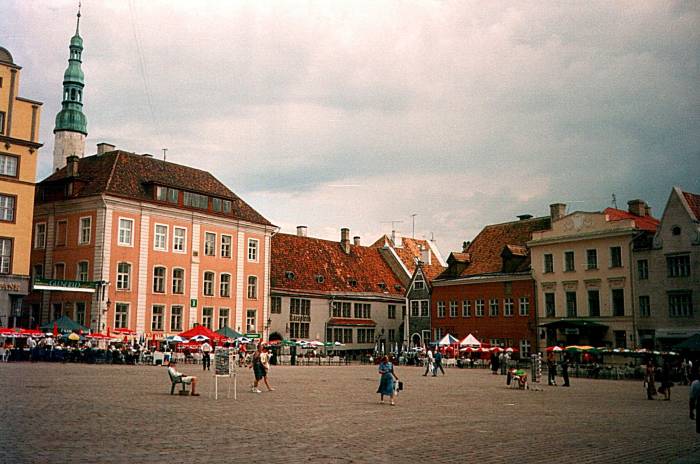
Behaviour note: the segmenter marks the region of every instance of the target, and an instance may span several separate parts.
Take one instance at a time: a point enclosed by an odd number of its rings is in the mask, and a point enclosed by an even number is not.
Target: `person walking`
[[[257,345],[256,351],[252,355],[251,363],[249,367],[253,369],[254,377],[254,382],[250,389],[254,393],[261,393],[261,391],[258,387],[260,380],[263,380],[268,390],[269,391],[273,391],[267,380],[267,373],[265,368],[265,364],[269,359],[264,353],[264,347],[261,343]]]
[[[393,363],[390,362],[387,356],[382,356],[379,366],[378,371],[380,375],[380,383],[377,391],[380,395],[380,404],[384,404],[384,395],[389,396],[391,405],[395,406],[395,398],[396,394],[395,383],[398,379],[394,372]]]
[[[696,378],[690,383],[689,396],[689,414],[690,420],[696,420],[696,433],[700,433],[700,379]]]
[[[428,372],[433,370],[434,359],[432,351],[429,348],[425,359],[425,371],[423,375],[423,376],[427,376]]]
[[[568,387],[570,386],[569,379],[569,375],[568,371],[569,367],[569,359],[568,354],[565,354],[561,363],[561,368],[562,372],[563,384],[564,387]]]
[[[547,355],[548,379],[548,385],[552,386],[556,386],[556,366],[555,357],[553,351],[549,351]]]
[[[211,357],[210,356],[213,349],[209,342],[205,340],[201,347],[202,355],[202,360],[203,370],[210,370]]]
[[[655,370],[653,361],[649,360],[646,366],[644,382],[646,387],[647,399],[652,401],[657,393],[655,386]]]
[[[670,378],[671,377],[670,370],[670,363],[668,359],[664,359],[663,362],[660,381],[661,385],[658,391],[663,394],[665,401],[670,401],[671,397],[671,388],[673,384]]]
[[[437,349],[434,358],[433,376],[437,375],[438,368],[442,373],[445,376],[445,372],[442,365],[442,361],[443,357],[442,353],[438,350]]]

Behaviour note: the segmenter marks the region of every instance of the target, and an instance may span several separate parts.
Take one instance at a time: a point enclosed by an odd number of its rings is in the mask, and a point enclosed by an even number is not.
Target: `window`
[[[185,243],[186,239],[186,228],[174,227],[173,246],[173,251],[183,253],[186,251]]]
[[[257,262],[258,260],[258,245],[259,243],[257,239],[249,239],[248,242],[248,261]]]
[[[668,277],[686,277],[690,275],[690,256],[686,255],[682,255],[680,256],[670,256],[666,258],[667,261]]]
[[[681,233],[681,229],[679,226],[676,226],[672,227],[672,235],[677,236],[679,236]]]
[[[163,324],[165,309],[164,305],[153,305],[152,308],[152,312],[151,331],[163,331]]]
[[[529,314],[529,297],[520,297],[519,302],[519,315],[522,316],[528,316]]]
[[[180,268],[173,268],[172,271],[172,294],[184,294],[184,269]]]
[[[230,309],[228,308],[219,308],[219,313],[218,328],[221,329],[229,326],[229,319]]]
[[[639,296],[639,313],[640,317],[649,317],[651,316],[650,305],[650,297],[648,296]]]
[[[256,319],[257,311],[254,309],[248,309],[247,312],[246,317],[246,321],[247,333],[256,333],[257,328],[257,324]]]
[[[396,319],[396,305],[388,305],[388,319]]]
[[[226,258],[231,258],[232,255],[231,250],[232,237],[228,235],[222,235],[221,238],[221,257]]]
[[[290,298],[290,315],[303,315],[310,316],[310,305],[311,301],[308,299],[294,298]]]
[[[92,217],[81,217],[80,220],[79,234],[78,243],[81,244],[89,244],[91,240],[91,223]]]
[[[566,299],[567,317],[577,317],[577,309],[576,292],[566,292]]]
[[[249,276],[248,279],[247,295],[249,299],[257,299],[257,277],[255,276]]]
[[[520,352],[520,358],[523,359],[527,359],[527,358],[531,353],[531,343],[530,341],[526,339],[522,339],[519,344]]]
[[[693,312],[691,292],[674,292],[669,294],[669,313],[670,317],[693,317]]]
[[[12,250],[12,240],[8,238],[0,238],[0,274],[8,274],[11,272]]]
[[[129,303],[115,303],[115,322],[114,327],[118,329],[128,328],[129,312]]]
[[[0,176],[6,176],[17,177],[18,158],[14,156],[4,154],[0,154]],[[0,133],[2,133],[2,128],[0,125]],[[0,113],[0,114],[4,115],[4,113]],[[0,124],[2,124],[1,120]]]
[[[154,250],[163,251],[167,251],[168,235],[168,225],[156,224],[154,231]]]
[[[171,306],[170,325],[170,330],[175,332],[182,331],[182,323],[183,307],[179,305],[174,305],[176,306]]]
[[[33,279],[40,279],[44,277],[43,266],[44,265],[38,264],[37,264],[33,266],[33,273],[32,275]]]
[[[545,298],[545,317],[555,317],[556,312],[555,311],[555,294],[553,293],[546,293],[544,294]]]
[[[422,273],[418,272],[420,273],[417,273],[414,282],[414,289],[416,290],[420,290],[424,288],[424,279]]]
[[[212,210],[215,212],[221,212],[222,210],[222,200],[218,198],[211,198],[212,206]]]
[[[123,246],[133,246],[133,229],[134,221],[131,219],[119,218],[118,227],[118,245]]]
[[[612,289],[612,296],[613,316],[625,316],[624,299],[624,289]]]
[[[346,328],[327,328],[327,340],[333,342],[337,341],[343,343],[353,343],[352,329]],[[358,339],[358,343],[362,343],[359,341],[360,337],[359,331],[363,329],[358,329]],[[366,334],[363,334],[363,337],[366,337]],[[372,340],[368,340],[365,342],[369,342]]]
[[[371,318],[371,304],[367,303],[354,303],[354,318],[363,318],[367,319]]]
[[[438,301],[437,304],[437,317],[440,318],[444,318],[445,316],[445,302],[443,301]]]
[[[508,317],[513,316],[513,311],[514,303],[512,298],[505,298],[504,301],[503,305],[504,311],[504,316]]]
[[[76,302],[75,305],[75,314],[76,318],[75,320],[78,324],[83,325],[85,325],[86,313],[86,306],[85,302]]]
[[[482,299],[479,299],[475,300],[475,313],[476,317],[483,317],[484,315],[484,300]]]
[[[213,309],[212,307],[206,307],[202,309],[202,326],[203,326],[209,329],[212,329]]]
[[[165,201],[174,204],[178,203],[179,194],[179,190],[165,187],[157,186],[156,189],[156,199],[160,201]]]
[[[63,220],[56,222],[55,239],[55,246],[66,246],[67,236],[67,221]]]
[[[421,317],[429,317],[429,302],[428,300],[425,300],[421,301]]]
[[[53,278],[56,279],[65,279],[65,264],[63,263],[55,263],[54,266]]]
[[[88,269],[89,265],[87,261],[81,261],[77,263],[76,276],[76,280],[81,281],[88,281]]]
[[[588,249],[587,252],[587,269],[596,269],[598,268],[597,257],[597,249]]]
[[[0,134],[4,134],[5,130],[5,112],[0,112]]]
[[[351,302],[333,302],[332,313],[333,317],[351,318]]]
[[[599,290],[588,290],[588,301],[589,317],[600,317],[600,305]]]
[[[564,271],[567,272],[571,272],[575,270],[575,256],[573,251],[565,251],[564,256],[565,260],[564,265]]]
[[[411,317],[419,317],[420,313],[420,301],[414,300],[412,301],[411,302]]]
[[[649,276],[648,265],[648,260],[644,259],[641,259],[637,261],[638,279],[641,280],[647,280]]]
[[[203,294],[206,296],[214,296],[214,286],[215,274],[212,272],[206,271],[208,272],[204,272],[203,279]]]
[[[495,299],[490,299],[489,304],[489,313],[490,317],[497,317],[499,313],[499,303],[498,299],[493,298]]]
[[[544,254],[544,273],[551,273],[554,271],[553,266],[553,255],[551,254]]]
[[[462,305],[462,316],[463,318],[467,318],[471,316],[470,301],[468,300],[463,300]]]
[[[393,342],[396,341],[396,330],[394,329],[389,329],[388,332],[388,340],[389,342]]]
[[[130,290],[130,280],[131,264],[125,262],[121,262],[117,264],[117,290]]]
[[[16,196],[0,195],[0,221],[13,222],[15,217],[15,212]]]
[[[165,293],[166,268],[161,266],[154,267],[153,278],[153,293]]]
[[[223,209],[224,213],[229,214],[231,214],[232,210],[232,204],[230,200],[223,200]]]
[[[615,345],[616,348],[626,348],[626,331],[622,330],[620,331],[613,331],[614,335]]]
[[[37,249],[45,249],[46,245],[46,223],[38,223],[35,225],[34,248]]]
[[[223,272],[220,276],[220,297],[230,297],[231,279],[231,275]]]
[[[282,301],[281,297],[271,297],[271,314],[281,314]],[[334,307],[335,309],[335,304]]]
[[[458,315],[458,302],[456,301],[450,301],[450,318],[456,318]]]
[[[617,246],[613,247],[610,247],[610,267],[613,268],[622,267],[622,258],[621,247]]]
[[[185,191],[183,194],[183,205],[185,206],[202,209],[208,209],[208,196],[190,192]]]
[[[290,338],[295,339],[305,339],[309,338],[309,328],[310,324],[303,322],[290,322],[289,327],[290,325]]]
[[[357,328],[357,343],[374,343],[374,329],[367,329]],[[334,339],[330,341],[335,341]]]
[[[216,233],[205,232],[204,255],[207,256],[215,256],[216,252]]]

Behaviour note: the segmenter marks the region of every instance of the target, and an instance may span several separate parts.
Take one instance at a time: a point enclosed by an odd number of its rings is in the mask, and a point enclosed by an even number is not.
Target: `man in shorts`
[[[176,361],[172,358],[171,358],[168,369],[169,373],[175,378],[181,378],[183,383],[191,385],[191,396],[200,396],[196,391],[197,377],[193,376],[187,376],[182,373],[178,372],[174,367]]]

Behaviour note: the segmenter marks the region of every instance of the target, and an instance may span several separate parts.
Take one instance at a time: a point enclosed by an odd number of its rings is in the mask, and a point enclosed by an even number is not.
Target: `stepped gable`
[[[234,217],[257,224],[271,225],[271,223],[236,195],[210,173],[202,170],[141,155],[118,150],[99,155],[95,155],[79,159],[78,177],[68,177],[68,167],[62,168],[38,184],[39,188],[53,184],[64,182],[70,179],[79,181],[81,186],[71,198],[77,198],[103,194],[108,194],[141,201],[153,201],[152,185],[161,185],[231,200]]]
[[[351,292],[380,294],[394,296],[403,296],[405,290],[388,265],[381,256],[378,248],[350,245],[350,254],[344,253],[339,242],[279,233],[272,237],[271,252],[271,287],[275,289],[293,290],[314,293]],[[355,287],[350,284],[351,280],[356,282]],[[384,284],[385,288],[380,287],[380,283]]]

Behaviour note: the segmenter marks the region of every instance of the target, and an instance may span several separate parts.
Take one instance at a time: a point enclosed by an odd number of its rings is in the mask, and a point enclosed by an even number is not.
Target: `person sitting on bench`
[[[178,372],[174,367],[176,363],[175,359],[171,358],[169,365],[168,370],[172,377],[178,379],[184,384],[191,384],[191,396],[200,396],[196,391],[197,377],[193,376],[187,376],[182,373]]]

